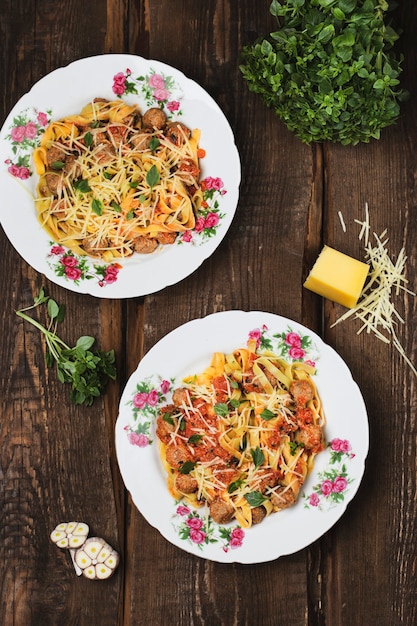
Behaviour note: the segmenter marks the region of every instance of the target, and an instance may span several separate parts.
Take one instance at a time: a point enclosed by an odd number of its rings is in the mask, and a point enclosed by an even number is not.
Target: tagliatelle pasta
[[[81,112],[51,123],[43,134],[41,144],[33,153],[34,162],[40,178],[36,203],[39,220],[54,241],[71,249],[74,253],[99,257],[109,262],[138,253],[151,253],[160,245],[172,244],[179,234],[195,228],[195,216],[203,201],[203,195],[200,185],[199,148],[200,130],[192,129],[179,122],[169,122],[164,112],[158,108],[149,109],[143,115],[136,106],[129,105],[122,100],[110,101],[98,98],[83,108]]]
[[[179,500],[183,499],[192,506],[208,505],[210,515],[215,522],[222,524],[235,520],[244,528],[259,523],[270,514],[289,507],[297,501],[301,487],[312,469],[316,455],[324,449],[324,429],[325,419],[317,389],[312,378],[315,368],[304,362],[288,362],[268,351],[256,353],[256,340],[249,339],[247,347],[237,349],[229,354],[215,353],[209,366],[201,373],[183,380],[184,385],[173,392],[172,403],[163,406],[158,416],[156,432],[160,443],[160,456],[167,475],[168,487],[172,495]]]

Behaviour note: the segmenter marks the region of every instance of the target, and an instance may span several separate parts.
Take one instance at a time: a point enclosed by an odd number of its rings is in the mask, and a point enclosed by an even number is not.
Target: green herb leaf
[[[275,413],[274,413],[268,409],[264,409],[260,414],[262,418],[263,419],[267,421],[268,421],[276,417]]]
[[[252,459],[256,468],[261,466],[264,462],[264,454],[260,448],[256,446],[256,448],[251,450],[251,453]]]
[[[91,132],[86,132],[84,136],[84,142],[86,146],[86,147],[90,147],[93,143],[93,136]]]
[[[76,190],[82,193],[87,193],[91,191],[91,189],[89,185],[88,180],[84,179],[81,179],[74,181],[73,185],[75,190]]]
[[[162,419],[172,426],[176,425],[175,424],[175,423],[169,412],[164,412],[163,415]]]
[[[230,483],[227,489],[228,493],[232,493],[241,487],[244,482],[244,477],[242,476],[237,480]]]
[[[122,210],[120,206],[115,200],[111,201],[110,205],[113,210],[119,213],[122,211]]]
[[[64,167],[65,163],[66,162],[58,160],[53,162],[52,161],[51,168],[55,170],[60,170]]]
[[[157,184],[159,183],[160,179],[160,175],[158,170],[156,166],[154,165],[153,165],[148,172],[146,176],[146,180],[149,186],[152,188]]]
[[[153,153],[160,145],[160,140],[156,137],[152,137],[149,144],[149,148]]]
[[[188,443],[192,444],[196,444],[197,443],[202,439],[203,435],[199,434],[195,434],[188,438]]]
[[[263,494],[258,491],[254,491],[249,493],[244,496],[250,506],[255,507],[257,507],[263,504],[263,503],[268,499],[263,496]]]
[[[191,461],[187,461],[183,463],[183,465],[179,468],[179,472],[182,474],[188,474],[193,470],[196,465],[196,463]]]
[[[227,416],[229,412],[228,405],[225,403],[218,403],[214,405],[214,411],[218,416],[223,417]]]
[[[98,215],[99,216],[101,216],[103,212],[103,204],[100,200],[93,198],[91,206],[92,207],[92,211]]]

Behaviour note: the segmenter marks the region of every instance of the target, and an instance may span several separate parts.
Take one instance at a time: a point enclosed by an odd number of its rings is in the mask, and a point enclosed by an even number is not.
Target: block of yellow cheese
[[[328,246],[324,246],[323,249],[304,283],[304,287],[328,299],[338,303],[348,308],[352,308],[356,305],[363,288],[369,269],[369,265],[353,258]]]

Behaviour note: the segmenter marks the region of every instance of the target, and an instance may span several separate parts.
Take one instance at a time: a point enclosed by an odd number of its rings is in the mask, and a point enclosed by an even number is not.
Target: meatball
[[[176,489],[180,492],[184,494],[189,494],[194,493],[198,490],[198,485],[197,481],[194,477],[189,474],[184,474],[178,473],[175,478],[174,484]]]
[[[233,506],[229,503],[224,500],[220,497],[216,497],[210,504],[210,516],[212,517],[213,521],[219,524],[225,524],[230,522],[234,517],[235,512]]]
[[[173,391],[172,398],[173,404],[177,407],[185,406],[189,406],[191,402],[189,390],[186,388],[178,388]]]
[[[49,172],[45,174],[45,186],[42,186],[41,191],[42,195],[46,196],[51,194],[55,197],[61,195],[63,179],[62,180],[62,175],[53,172]]]
[[[175,232],[167,232],[161,231],[156,234],[156,240],[162,245],[170,245],[174,243],[177,237],[177,233]]]
[[[321,427],[319,425],[311,424],[307,424],[297,432],[296,437],[297,442],[303,445],[305,449],[307,449],[317,453],[323,450],[323,436]]]
[[[174,122],[167,125],[165,135],[174,145],[179,146],[183,145],[190,137],[191,133],[190,129],[180,122]]]
[[[310,383],[306,380],[300,379],[302,380],[296,380],[292,382],[289,389],[290,393],[293,397],[297,405],[304,406],[313,399],[314,395],[314,390]]]
[[[253,525],[261,523],[266,516],[266,510],[263,506],[260,506],[256,507],[251,510],[252,518],[252,523]]]
[[[172,468],[176,469],[180,469],[183,464],[188,461],[192,460],[191,454],[185,446],[181,444],[169,444],[166,450],[166,461]]]
[[[158,246],[158,243],[156,239],[152,239],[148,237],[143,236],[139,236],[134,239],[133,243],[134,247],[134,252],[142,254],[148,254],[154,252]]]
[[[54,169],[53,165],[58,162],[65,162],[67,156],[64,150],[58,146],[52,145],[50,149],[47,150],[46,155],[46,161],[48,168]]]
[[[152,139],[152,134],[148,130],[144,132],[140,132],[136,133],[131,137],[130,141],[133,146],[137,151],[141,151],[148,150]]]
[[[288,488],[281,487],[273,492],[270,498],[275,510],[281,510],[289,507],[293,505],[296,501],[296,497],[292,489]]]
[[[156,433],[159,439],[164,443],[169,444],[171,440],[171,434],[175,432],[176,426],[176,420],[170,416],[170,413],[175,411],[174,405],[166,405],[160,413],[156,421]],[[165,419],[167,415],[171,419]]]
[[[156,129],[160,130],[165,128],[167,122],[167,118],[165,113],[159,108],[151,108],[143,114],[142,122],[144,127],[151,129]]]

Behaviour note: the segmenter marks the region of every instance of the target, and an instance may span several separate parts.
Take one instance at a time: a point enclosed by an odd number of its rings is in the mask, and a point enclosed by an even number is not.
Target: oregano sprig
[[[108,380],[116,378],[115,355],[113,350],[105,352],[91,349],[96,339],[90,336],[80,336],[73,348],[68,345],[56,334],[58,324],[63,321],[65,314],[65,309],[63,305],[58,305],[56,301],[46,295],[42,287],[34,300],[34,304],[21,310],[16,311],[17,315],[37,328],[44,335],[47,345],[45,356],[47,366],[51,367],[56,364],[58,378],[61,383],[71,383],[70,399],[73,403],[91,406],[95,399],[104,393]],[[47,326],[41,325],[43,324],[25,313],[34,308],[46,303],[49,321]]]

